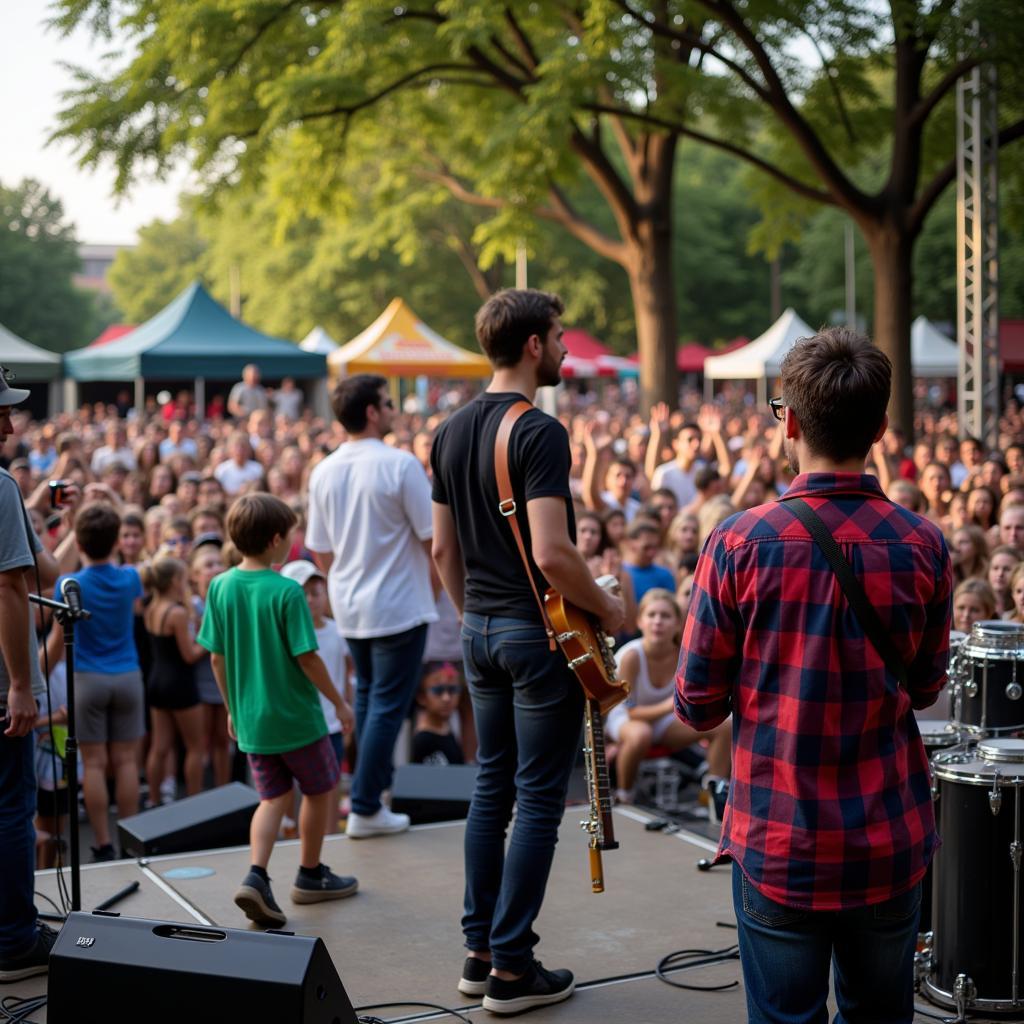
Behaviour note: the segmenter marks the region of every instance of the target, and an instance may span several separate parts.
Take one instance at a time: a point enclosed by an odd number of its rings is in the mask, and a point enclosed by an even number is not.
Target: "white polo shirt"
[[[334,554],[328,578],[328,592],[333,612],[342,636],[361,639],[392,635],[438,619],[430,579],[429,559],[422,543],[433,536],[430,486],[422,466],[411,453],[391,447],[378,440],[369,438],[346,442],[316,466],[310,475],[308,523],[304,541],[310,550]]]

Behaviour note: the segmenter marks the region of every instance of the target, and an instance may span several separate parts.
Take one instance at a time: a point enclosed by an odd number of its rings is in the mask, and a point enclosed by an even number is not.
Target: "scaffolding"
[[[979,65],[960,79],[956,89],[957,113],[957,336],[960,353],[958,400],[958,420],[961,436],[974,436],[990,448],[997,444],[999,407],[998,318],[998,162],[997,73],[993,63]],[[975,24],[971,32],[978,43],[978,30]]]

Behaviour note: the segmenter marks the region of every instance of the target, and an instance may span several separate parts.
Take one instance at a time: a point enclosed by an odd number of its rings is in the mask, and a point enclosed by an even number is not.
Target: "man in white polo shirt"
[[[428,623],[437,620],[430,565],[432,522],[430,486],[422,466],[411,453],[385,445],[382,439],[390,431],[394,410],[384,377],[359,375],[342,380],[332,396],[333,410],[350,438],[312,470],[309,487],[309,515],[305,541],[327,576],[331,606],[356,668],[356,724],[357,758],[353,777],[347,835],[358,838],[404,831],[409,825],[408,815],[393,813],[381,803],[381,793],[392,784],[394,744],[417,690]]]

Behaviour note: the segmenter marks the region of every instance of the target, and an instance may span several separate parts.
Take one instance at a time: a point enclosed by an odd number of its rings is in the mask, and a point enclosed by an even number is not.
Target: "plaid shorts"
[[[277,754],[247,753],[255,787],[262,800],[271,800],[292,790],[293,781],[297,783],[302,794],[314,796],[333,790],[338,784],[340,777],[340,768],[329,736],[325,735],[313,743],[295,750]]]

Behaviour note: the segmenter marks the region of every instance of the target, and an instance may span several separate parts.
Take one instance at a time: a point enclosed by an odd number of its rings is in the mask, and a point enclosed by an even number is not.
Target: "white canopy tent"
[[[914,376],[928,378],[953,378],[959,375],[959,350],[957,345],[922,315],[913,321],[911,329],[911,357]]]
[[[315,326],[298,346],[305,351],[328,355],[335,351],[340,346],[322,326]]]
[[[705,393],[710,401],[714,380],[757,380],[759,405],[767,403],[767,385],[769,380],[779,376],[782,361],[797,340],[815,334],[814,330],[790,307],[760,336],[737,350],[723,355],[709,357],[704,361]]]

